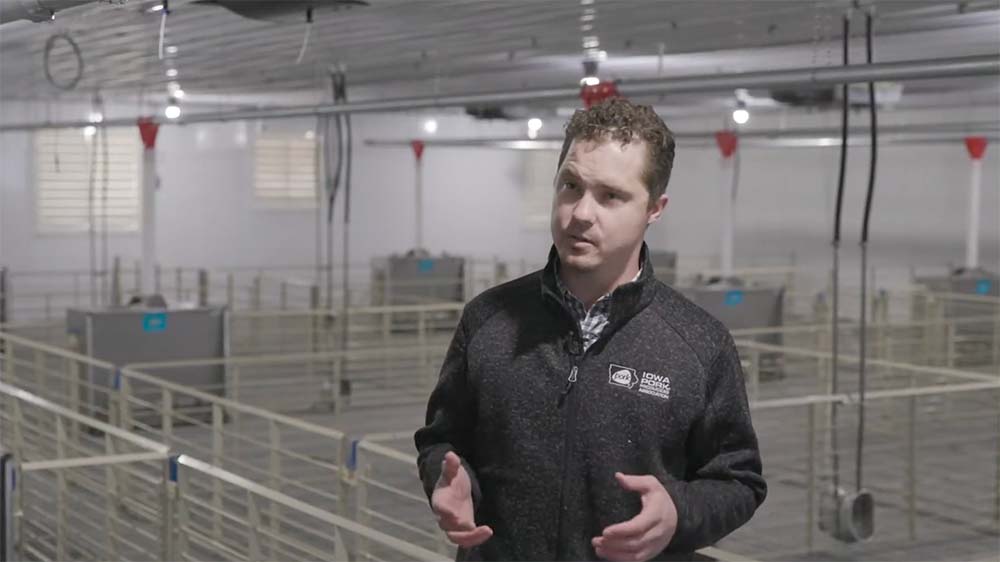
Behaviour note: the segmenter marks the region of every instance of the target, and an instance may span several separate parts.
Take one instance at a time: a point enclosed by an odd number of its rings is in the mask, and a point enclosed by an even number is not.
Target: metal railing
[[[366,560],[368,552],[377,551],[382,559],[442,561],[448,560],[434,552],[317,507],[313,503],[282,493],[236,474],[182,454],[176,460],[175,477],[178,497],[175,507],[177,518],[176,554],[168,559],[196,560]],[[224,508],[204,499],[203,490],[222,487],[225,496],[232,499]],[[212,522],[224,518],[224,523],[218,527]]]
[[[15,457],[14,515],[14,537],[16,550],[20,559],[62,560],[75,559],[168,559],[171,521],[166,475],[169,452],[166,446],[83,415],[8,384],[0,383],[0,415],[4,447]],[[144,479],[144,486],[125,486],[126,476]]]
[[[284,311],[235,311],[228,315],[228,331],[231,355],[249,355],[328,351],[345,349],[381,347],[387,348],[405,345],[447,345],[458,323],[464,303],[441,304],[351,307],[345,317],[340,311],[318,310]]]
[[[355,470],[353,484],[355,488],[355,519],[361,524],[385,529],[393,535],[435,551],[447,558],[454,559],[456,548],[436,524],[420,481],[414,476],[418,457],[412,452],[413,431],[372,434],[355,442]],[[706,547],[697,552],[713,560],[753,562],[748,555],[716,547]],[[361,542],[358,546],[359,555],[371,559],[380,559],[379,546]]]
[[[874,493],[878,508],[876,519],[877,534],[868,544],[902,548],[921,539],[922,533],[934,534],[938,540],[965,540],[968,532],[981,537],[1000,534],[1000,491],[996,486],[998,443],[997,425],[1000,401],[1000,380],[874,391],[867,393],[863,486]],[[817,532],[818,514],[822,502],[829,502],[833,479],[831,433],[828,418],[830,404],[838,403],[839,418],[836,428],[841,488],[855,489],[857,394],[831,395],[760,401],[752,406],[769,487],[769,497],[755,519],[724,542],[745,553],[768,553],[768,557],[779,558],[817,551],[836,552],[840,546],[833,539]],[[800,513],[801,528],[789,527],[788,513]]]
[[[312,504],[337,513],[343,512],[346,500],[342,483],[347,443],[344,432],[225,398],[216,394],[170,382],[134,369],[118,369],[108,363],[8,334],[0,334],[0,341],[6,348],[1,366],[5,380],[74,411],[81,412],[127,430],[138,430],[177,451],[209,460],[212,464],[258,481],[294,497],[309,498]],[[210,499],[217,506],[225,501],[217,488]]]
[[[864,486],[873,492],[878,505],[875,537],[867,544],[873,549],[911,550],[914,557],[929,546],[920,542],[924,533],[935,536],[934,541],[977,539],[982,553],[989,553],[1000,533],[1000,378],[987,380],[870,391],[866,397],[868,421],[864,459]],[[836,402],[840,411],[837,453],[841,460],[840,486],[854,489],[854,452],[858,399],[856,392],[831,395],[818,394],[751,402],[751,408],[764,462],[764,475],[769,484],[768,499],[749,523],[716,545],[722,550],[765,561],[801,557],[815,552],[842,553],[844,546],[818,530],[818,515],[832,482],[830,430],[827,409]],[[434,524],[421,483],[414,475],[416,456],[412,448],[414,429],[369,435],[354,443],[355,518],[363,524],[379,526],[407,540],[449,556],[453,549]],[[944,375],[954,380],[982,375],[895,363],[894,369],[913,369],[915,378],[922,374]]]
[[[363,560],[357,553],[358,544],[387,558],[415,560],[445,560],[439,555],[236,474],[186,455],[171,457],[167,446],[88,417],[9,385],[0,382],[0,418],[3,422],[3,441],[15,458],[14,513],[14,546],[19,559],[64,560],[76,559],[93,560],[141,559],[180,560],[224,559],[229,560]],[[214,490],[221,490],[222,502],[217,502]]]
[[[398,346],[386,348],[374,347],[317,353],[300,353],[139,363],[127,366],[121,373],[131,374],[140,371],[169,379],[172,372],[191,367],[222,366],[226,372],[224,388],[203,385],[196,387],[204,393],[222,394],[243,404],[253,405],[273,411],[304,414],[330,412],[337,414],[353,409],[383,407],[424,401],[436,382],[446,349],[443,344]]]

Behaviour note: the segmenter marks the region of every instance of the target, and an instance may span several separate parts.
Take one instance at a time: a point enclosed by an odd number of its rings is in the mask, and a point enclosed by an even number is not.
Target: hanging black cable
[[[345,263],[344,280],[345,291],[347,287],[347,264],[348,254],[349,232],[351,205],[351,196],[353,148],[353,131],[352,127],[351,116],[348,114],[344,116],[344,122],[346,133],[344,188],[344,254]],[[349,296],[345,293],[345,300]]]
[[[869,236],[869,227],[876,175],[877,159],[877,111],[874,82],[868,82],[868,97],[870,112],[870,166],[860,246],[862,259],[861,278],[861,309],[859,375],[859,421],[857,431],[856,474],[856,484],[858,492],[862,490],[863,450],[865,427],[866,356],[867,306],[867,244]],[[873,17],[870,9],[866,14],[866,63],[873,64],[873,42],[872,37]]]
[[[332,117],[335,126],[337,150],[336,161],[332,181],[328,175],[327,222],[326,281],[327,294],[326,299],[326,309],[332,309],[333,305],[333,228],[334,210],[337,193],[339,189],[344,166],[344,135],[342,115],[338,114]],[[331,73],[332,90],[334,103],[344,103],[346,99],[346,84],[342,72]],[[323,136],[327,140],[325,151],[328,165],[326,169],[330,170],[329,162],[330,152],[329,142],[331,138],[329,125],[331,117],[329,115],[326,120],[326,129]]]
[[[306,24],[303,42],[296,60],[296,65],[301,63],[307,51],[313,22],[313,7],[308,7],[306,13]]]
[[[329,191],[328,222],[332,222],[333,218],[333,211],[336,194],[341,184],[341,177],[344,167],[344,163],[345,151],[343,114],[337,114],[333,116],[336,129],[337,147],[337,159],[332,188]],[[338,104],[346,102],[346,80],[343,74],[339,72],[332,75],[334,102]]]
[[[343,302],[343,313],[346,319],[351,296],[349,275],[350,271],[350,229],[351,195],[353,146],[353,134],[351,117],[348,113],[344,118],[346,134],[344,188],[344,210],[342,243],[343,241],[342,256],[343,261],[342,276]],[[349,339],[349,323],[345,321],[344,328],[342,334],[341,349],[347,349],[347,343]],[[350,382],[345,380],[341,389],[342,393],[350,393]],[[346,91],[344,98],[346,103]]]
[[[169,0],[162,0],[161,20],[160,23],[158,45],[158,56],[159,60],[163,60],[164,56],[166,25],[167,19],[170,14]]]
[[[51,36],[47,39],[44,50],[43,65],[43,70],[47,81],[56,88],[67,91],[75,88],[82,78],[84,73],[84,61],[80,47],[67,33],[60,33]],[[51,61],[52,53],[56,45],[59,40],[63,40],[69,45],[73,52],[76,62],[76,71],[73,77],[67,81],[63,82],[57,82],[53,76],[51,68],[52,64]]]
[[[841,237],[841,222],[847,155],[848,126],[849,116],[848,83],[843,83],[842,88],[841,150],[835,213],[835,218],[833,243],[832,310],[831,375],[830,392],[835,395],[838,391],[839,359],[839,249]],[[830,403],[830,438],[832,453],[832,469],[833,487],[835,494],[839,488],[839,458],[837,432],[837,402]],[[843,22],[843,64],[846,68],[849,64],[850,10],[845,16]]]

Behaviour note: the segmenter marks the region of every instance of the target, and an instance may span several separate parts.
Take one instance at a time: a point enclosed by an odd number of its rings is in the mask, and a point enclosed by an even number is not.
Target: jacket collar
[[[647,244],[643,242],[640,254],[641,271],[637,281],[621,285],[612,291],[611,296],[609,325],[604,329],[608,333],[613,332],[629,319],[648,305],[655,295],[655,288],[656,282]],[[559,303],[563,309],[569,312],[558,287],[557,272],[559,257],[554,244],[550,250],[547,264],[542,273],[541,280],[541,289],[543,297],[553,299]]]

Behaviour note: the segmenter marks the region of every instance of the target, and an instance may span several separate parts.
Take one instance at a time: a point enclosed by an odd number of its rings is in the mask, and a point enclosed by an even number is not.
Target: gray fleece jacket
[[[554,277],[558,258],[554,248],[545,269],[486,291],[466,305],[427,408],[426,425],[415,433],[419,473],[428,497],[432,494],[446,451],[456,451],[472,479],[476,524],[491,526],[495,534],[478,548],[459,552],[459,560],[597,560],[591,541],[610,525],[630,519],[641,511],[640,496],[619,487],[614,472],[658,477],[674,501],[679,517],[676,535],[658,560],[689,559],[694,550],[714,543],[748,521],[767,494],[757,440],[751,421],[742,371],[732,337],[719,321],[655,278],[645,245],[641,277],[613,291],[609,324],[597,341],[584,352],[580,329],[560,297]]]

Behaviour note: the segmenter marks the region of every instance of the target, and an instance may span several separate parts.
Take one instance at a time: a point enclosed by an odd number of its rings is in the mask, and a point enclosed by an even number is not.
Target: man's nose
[[[596,208],[596,202],[589,193],[584,193],[574,206],[572,216],[573,221],[589,224],[594,223],[594,216]]]

